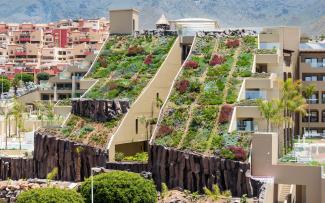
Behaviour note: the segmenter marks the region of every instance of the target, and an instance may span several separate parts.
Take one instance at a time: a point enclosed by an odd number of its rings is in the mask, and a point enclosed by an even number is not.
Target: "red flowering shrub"
[[[173,130],[173,129],[165,125],[161,125],[158,130],[157,134],[157,138],[158,137],[164,136],[170,134]]]
[[[177,91],[178,91],[183,94],[184,93],[186,92],[189,87],[190,83],[188,80],[182,80],[176,83],[176,87]]]
[[[133,46],[128,48],[127,56],[134,56],[138,54],[143,53],[144,49],[140,46]]]
[[[152,64],[152,60],[153,58],[152,54],[148,54],[150,55],[147,55],[144,61],[144,64],[148,65]]]
[[[235,40],[228,39],[230,40],[227,40],[226,44],[228,48],[234,48],[239,46],[240,45],[240,41],[237,39],[233,39]]]
[[[236,146],[229,146],[228,149],[232,152],[233,152],[235,160],[241,161],[245,161],[247,157],[246,152],[242,147]]]
[[[225,58],[223,56],[219,55],[217,55],[217,54],[213,56],[209,63],[210,66],[213,66],[224,63],[225,62]]]
[[[220,124],[223,124],[229,122],[231,119],[233,110],[233,106],[228,104],[224,104],[221,108],[220,115],[218,120]]]
[[[190,69],[196,69],[200,66],[199,65],[197,62],[193,61],[189,60],[191,61],[188,61],[186,62],[184,67]]]

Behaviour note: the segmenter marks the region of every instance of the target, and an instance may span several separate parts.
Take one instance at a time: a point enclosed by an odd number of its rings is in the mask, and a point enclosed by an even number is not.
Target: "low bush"
[[[177,91],[181,93],[181,94],[185,93],[188,89],[190,85],[190,82],[187,80],[182,80],[178,82],[177,81],[175,88],[176,86]]]
[[[164,136],[170,134],[173,130],[173,129],[165,125],[161,125],[159,128],[158,132],[157,137]]]
[[[199,66],[199,64],[195,61],[190,60],[186,62],[184,66],[185,68],[190,69],[197,69]]]
[[[226,104],[222,106],[221,109],[218,121],[219,121],[220,124],[223,124],[229,122],[231,119],[232,114],[233,110],[233,106],[228,104]]]
[[[3,92],[7,92],[11,89],[10,88],[11,85],[9,80],[5,78],[3,79],[0,78],[0,91],[4,90],[3,91]]]
[[[78,193],[74,190],[62,189],[57,188],[53,188],[49,187],[51,188],[37,188],[22,192],[17,198],[17,203],[83,203],[84,201],[83,197]]]
[[[94,193],[94,202],[99,203],[127,203],[131,202],[136,203],[152,203],[157,202],[157,192],[154,184],[152,180],[145,179],[138,174],[122,171],[112,171],[114,172],[104,173],[93,177]],[[89,178],[81,184],[80,191],[86,202],[91,202],[91,179]]]
[[[144,51],[143,47],[139,46],[131,46],[133,47],[129,47],[127,51],[127,54],[125,55],[130,56],[135,56],[139,54],[142,54]]]
[[[144,64],[148,65],[152,64],[153,60],[152,62],[153,58],[152,54],[148,54],[150,55],[147,55],[144,61]]]
[[[232,39],[234,40],[230,39],[228,41],[227,39],[226,46],[229,48],[234,48],[239,46],[240,45],[240,41],[237,39]]]
[[[225,62],[225,58],[223,56],[215,54],[212,58],[209,63],[210,66],[213,66],[221,64]]]

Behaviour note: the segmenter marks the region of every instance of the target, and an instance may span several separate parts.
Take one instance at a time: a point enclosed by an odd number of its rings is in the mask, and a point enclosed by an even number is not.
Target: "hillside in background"
[[[279,0],[248,0],[244,1],[240,0],[68,0],[70,1],[62,0],[9,0],[0,0],[0,21],[11,22],[45,22],[54,21],[65,18],[92,18],[108,16],[108,10],[110,9],[135,7],[141,11],[141,28],[152,28],[154,23],[163,12],[170,19],[174,19],[188,17],[197,17],[218,19],[221,25],[225,27],[265,26],[276,25],[288,25],[301,26],[304,32],[311,34],[317,34],[324,32],[325,22],[325,1],[313,0],[289,0],[285,1]]]

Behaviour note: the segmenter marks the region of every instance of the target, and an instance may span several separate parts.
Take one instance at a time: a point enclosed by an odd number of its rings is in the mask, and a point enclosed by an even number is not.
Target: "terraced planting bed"
[[[94,70],[86,77],[92,79],[98,79],[97,83],[86,93],[83,98],[96,99],[103,99],[114,100],[119,99],[128,100],[131,105],[136,99],[154,76],[166,57],[177,36],[163,36],[141,35],[136,37],[130,36],[112,36],[108,42],[95,63]],[[121,116],[106,122],[95,122],[87,118],[72,115],[66,123],[66,125],[61,131],[60,136],[68,138],[72,140],[95,146],[101,147],[105,146],[117,127],[123,116]]]
[[[222,37],[216,38],[205,36],[203,37],[196,37],[196,41],[191,54],[185,63],[181,72],[176,81],[171,94],[161,114],[155,136],[154,144],[185,150],[193,151],[204,154],[216,154],[222,157],[236,160],[245,161],[247,157],[250,141],[249,135],[240,134],[236,132],[228,133],[228,128],[233,108],[233,104],[236,102],[241,85],[244,77],[250,77],[253,61],[253,54],[256,47],[256,37],[252,36],[236,37]]]

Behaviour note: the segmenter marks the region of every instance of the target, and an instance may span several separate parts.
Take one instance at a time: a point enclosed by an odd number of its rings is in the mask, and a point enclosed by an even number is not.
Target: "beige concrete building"
[[[136,31],[139,31],[139,11],[135,9],[119,9],[115,10],[111,10],[109,11],[110,21],[110,34],[132,34]]]

